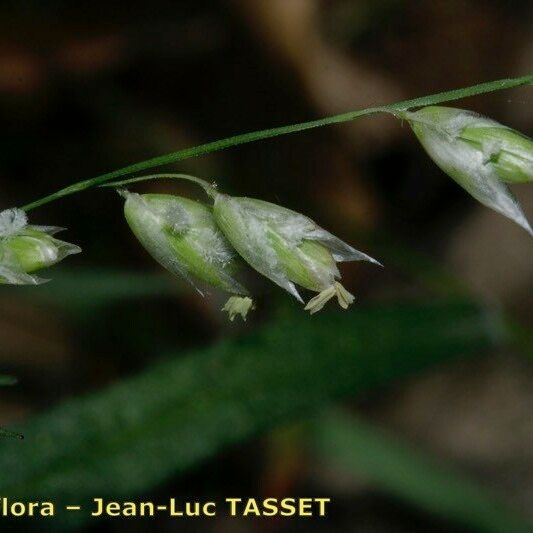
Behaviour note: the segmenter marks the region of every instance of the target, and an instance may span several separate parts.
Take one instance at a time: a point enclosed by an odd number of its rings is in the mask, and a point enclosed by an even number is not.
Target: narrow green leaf
[[[319,420],[314,427],[312,444],[320,460],[345,472],[351,471],[355,474],[363,474],[378,488],[450,521],[486,533],[526,532],[531,530],[532,525],[489,492],[448,466],[438,463],[418,450],[414,451],[411,446],[390,434],[383,432],[360,420],[346,414],[332,413]]]
[[[428,106],[491,92],[527,85],[533,84],[533,74],[521,77],[498,80],[480,84],[465,88],[448,91],[391,104],[363,109],[310,121],[247,133],[207,143],[143,161],[96,177],[76,183],[26,205],[22,209],[28,211],[57,199],[101,184],[122,176],[166,165],[190,158],[226,149],[238,145],[334,124],[351,121],[366,115],[382,112],[395,113],[422,106]]]
[[[20,286],[16,294],[59,304],[63,308],[78,311],[86,311],[88,307],[93,311],[95,307],[131,299],[162,296],[179,293],[183,285],[180,281],[176,284],[171,276],[160,273],[156,274],[122,270],[94,268],[95,269],[57,269],[54,276],[54,283],[28,287]],[[0,287],[0,291],[9,289]]]
[[[15,377],[4,375],[0,375],[0,386],[6,386],[13,385],[17,383],[17,379]],[[24,437],[20,434],[16,433],[6,429],[0,426],[0,438],[4,437],[11,438],[16,438],[20,439]]]
[[[17,379],[15,377],[4,375],[0,375],[0,386],[2,386],[13,385],[17,383]]]
[[[24,438],[22,434],[11,431],[6,429],[2,427],[0,427],[0,438],[9,438],[22,439]]]
[[[15,446],[6,441],[0,445],[0,493],[12,498],[37,499],[88,506],[93,497],[128,498],[199,465],[227,446],[250,438],[288,421],[303,418],[332,400],[354,396],[364,391],[422,371],[440,362],[461,356],[472,355],[493,345],[499,324],[484,311],[467,303],[434,303],[430,305],[400,305],[383,309],[359,309],[349,313],[328,313],[312,319],[287,312],[273,324],[236,340],[225,341],[208,349],[169,359],[140,375],[92,395],[70,401],[27,422],[22,429],[26,437],[25,446]],[[80,513],[60,513],[55,523],[56,527],[87,521],[87,511]]]
[[[381,238],[372,243],[372,247],[379,256],[387,257],[387,266],[396,268],[419,281],[430,291],[439,298],[451,298],[467,300],[475,300],[477,297],[467,285],[453,273],[431,258],[417,250],[403,244],[398,244],[397,240],[390,237],[386,239]],[[507,310],[500,309],[501,319],[505,324],[505,328],[509,333],[509,339],[511,346],[524,356],[533,359],[533,335],[530,328],[522,324],[520,320]]]

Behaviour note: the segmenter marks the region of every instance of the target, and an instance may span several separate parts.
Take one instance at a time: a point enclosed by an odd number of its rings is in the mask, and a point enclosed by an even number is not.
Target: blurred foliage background
[[[357,305],[345,314],[330,308],[320,316],[307,317],[296,302],[268,283],[258,286],[259,307],[246,324],[228,323],[220,311],[222,295],[203,299],[181,281],[162,272],[134,240],[123,219],[121,201],[111,190],[91,190],[32,212],[32,223],[68,226],[64,237],[85,250],[50,272],[52,283],[26,289],[7,287],[0,290],[0,386],[16,375],[18,383],[1,389],[0,425],[24,433],[24,442],[0,436],[0,495],[28,500],[43,497],[73,504],[98,496],[126,499],[222,499],[227,496],[330,496],[334,501],[327,519],[304,522],[308,531],[525,531],[533,518],[533,341],[533,246],[525,231],[479,205],[431,163],[406,127],[388,117],[371,117],[353,123],[260,142],[184,162],[174,169],[215,179],[229,193],[263,198],[308,214],[324,227],[385,262],[384,271],[362,264],[343,265],[344,285],[358,295]],[[531,72],[533,64],[532,6],[527,1],[272,0],[184,1],[78,2],[24,0],[0,4],[0,190],[3,208],[21,205],[65,185],[143,159],[226,136]],[[530,87],[478,97],[458,104],[486,114],[531,136],[533,129]],[[53,522],[14,522],[10,527],[100,531],[137,530],[147,526],[169,531],[177,522],[161,516],[148,522],[96,522],[63,514]],[[297,531],[301,520],[238,520],[223,517],[186,523],[192,531]],[[139,190],[197,195],[186,183],[144,183]],[[526,213],[533,218],[533,188],[515,189]]]

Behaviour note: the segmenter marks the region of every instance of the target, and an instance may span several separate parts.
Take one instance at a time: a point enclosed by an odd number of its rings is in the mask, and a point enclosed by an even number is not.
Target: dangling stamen
[[[339,282],[335,282],[335,289],[339,305],[344,309],[346,309],[354,302],[355,298],[352,294],[347,291]]]
[[[246,321],[246,317],[249,311],[254,309],[253,300],[249,297],[231,296],[221,310],[228,312],[230,321],[233,321],[236,315],[240,314],[243,320]]]
[[[335,296],[337,297],[340,308],[346,309],[355,301],[355,297],[344,288],[339,282],[335,282],[333,285],[322,291],[308,302],[304,309],[310,311],[311,315],[321,310],[327,302]]]
[[[336,293],[335,286],[331,286],[326,289],[322,291],[316,296],[311,299],[307,304],[304,309],[310,311],[310,314],[313,314],[321,310],[328,301],[335,296]]]

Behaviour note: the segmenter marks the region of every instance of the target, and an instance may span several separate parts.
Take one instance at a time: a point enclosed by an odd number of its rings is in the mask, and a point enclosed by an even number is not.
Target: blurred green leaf
[[[172,277],[163,273],[156,274],[119,270],[97,269],[76,269],[76,271],[65,269],[55,269],[52,281],[43,285],[18,288],[18,294],[55,303],[64,308],[76,311],[84,311],[89,306],[91,311],[96,307],[128,299],[159,296],[167,296],[173,293],[179,293],[183,284],[180,280],[177,284]],[[3,290],[9,290],[9,286]]]
[[[4,437],[11,438],[22,439],[24,438],[22,434],[11,431],[4,428],[0,427],[0,438]]]
[[[380,489],[444,518],[482,532],[511,532],[516,533],[531,531],[532,525],[501,502],[493,495],[451,468],[438,463],[394,436],[381,431],[358,419],[343,413],[332,413],[319,420],[314,427],[313,444],[320,461],[346,471],[363,474]]]
[[[17,383],[17,379],[15,377],[4,375],[0,375],[0,386],[6,386],[13,385]],[[0,437],[18,438],[20,439],[24,437],[20,434],[16,433],[6,429],[0,426]]]
[[[398,244],[397,240],[391,237],[385,240],[375,240],[373,248],[378,250],[378,255],[388,258],[387,264],[412,277],[417,281],[422,283],[427,289],[440,298],[449,298],[469,300],[475,300],[480,298],[454,274],[441,264],[417,250],[403,244]],[[530,327],[522,324],[522,319],[514,316],[512,312],[505,309],[500,309],[501,320],[505,323],[505,328],[509,334],[509,340],[513,348],[526,357],[533,358],[533,335]]]
[[[458,276],[450,271],[444,264],[411,246],[398,242],[397,238],[389,235],[386,239],[381,231],[379,238],[375,239],[372,247],[377,255],[387,258],[387,267],[392,266],[411,278],[416,283],[420,284],[433,293],[442,298],[475,299],[470,290]]]
[[[86,397],[75,399],[27,422],[22,429],[27,439],[23,446],[4,442],[0,447],[0,494],[23,499],[50,499],[56,502],[86,505],[94,497],[131,497],[198,465],[229,445],[242,441],[287,421],[301,418],[335,399],[350,397],[424,370],[449,359],[474,354],[495,344],[495,332],[501,330],[497,318],[470,304],[458,302],[423,305],[401,305],[388,308],[360,309],[348,313],[334,312],[311,318],[301,313],[287,312],[271,325],[236,340],[226,340],[210,348],[167,360],[138,376]],[[56,527],[87,521],[85,513],[59,514]]]
[[[17,379],[15,377],[4,375],[0,375],[0,386],[4,386],[13,385],[17,383]]]

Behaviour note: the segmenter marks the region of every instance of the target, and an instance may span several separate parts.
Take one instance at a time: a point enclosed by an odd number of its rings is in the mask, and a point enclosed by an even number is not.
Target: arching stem
[[[385,105],[367,108],[309,121],[272,128],[241,134],[192,147],[149,159],[96,177],[73,184],[25,205],[21,209],[27,212],[63,197],[107,183],[114,179],[139,172],[225,149],[243,144],[326,126],[355,120],[362,117],[382,112],[389,113],[398,117],[399,113],[415,108],[447,102],[467,97],[520,86],[533,84],[533,74],[520,77],[493,81],[479,84],[469,87],[452,90]]]

